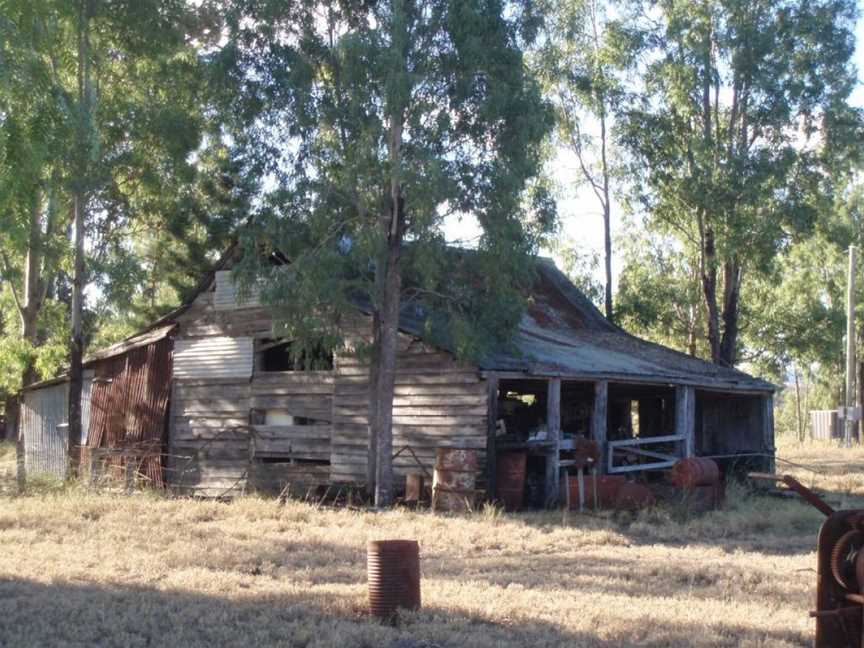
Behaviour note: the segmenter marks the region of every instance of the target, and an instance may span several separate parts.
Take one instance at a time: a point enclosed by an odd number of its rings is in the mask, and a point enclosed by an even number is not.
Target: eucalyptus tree
[[[770,270],[774,258],[795,236],[813,226],[821,199],[831,194],[834,165],[845,161],[846,144],[855,143],[858,117],[846,103],[856,78],[850,62],[854,49],[855,4],[849,0],[704,0],[700,2],[667,0],[657,3],[633,3],[643,16],[641,100],[628,110],[623,139],[633,157],[632,174],[637,194],[657,231],[674,236],[697,251],[709,346],[714,363],[733,365],[738,358],[742,291],[747,273],[761,274]]]
[[[36,3],[5,0],[0,13],[0,280],[16,322],[8,320],[3,323],[3,340],[0,346],[0,364],[9,372],[2,382],[7,399],[5,409],[9,429],[14,431],[17,409],[14,396],[20,387],[37,379],[40,369],[54,369],[39,348],[49,338],[55,341],[57,318],[43,316],[44,307],[51,301],[50,291],[65,252],[64,231],[68,221],[68,204],[62,188],[64,162],[71,130],[68,115],[56,99],[61,84],[52,54],[58,50],[64,37],[62,20],[53,12],[47,12]],[[50,344],[51,356],[55,357],[56,344]]]
[[[637,46],[620,18],[609,16],[615,5],[601,0],[544,0],[539,4],[546,17],[542,43],[538,48],[533,63],[555,108],[557,143],[575,156],[578,166],[576,185],[587,186],[596,199],[602,213],[604,236],[604,307],[607,318],[613,319],[612,270],[612,215],[613,185],[620,165],[616,164],[612,148],[614,117],[626,92],[626,74],[633,65]]]
[[[702,302],[697,257],[692,247],[683,246],[674,237],[655,234],[633,223],[627,223],[627,234],[621,236],[619,246],[621,250],[622,262],[617,299],[618,322],[628,330],[696,357],[705,357],[709,352],[706,344],[704,312],[700,307]]]
[[[203,134],[208,125],[205,83],[199,53],[208,23],[205,14],[183,0],[76,0],[72,2],[23,2],[4,0],[0,29],[3,81],[0,91],[0,128],[3,134],[0,182],[4,183],[3,216],[17,225],[3,230],[18,247],[11,247],[4,274],[13,284],[22,285],[21,311],[44,297],[51,269],[61,260],[71,281],[69,353],[70,359],[69,427],[70,447],[80,440],[81,365],[85,342],[85,286],[120,257],[134,255],[136,245],[122,235],[144,230],[166,234],[165,241],[206,240],[209,235],[182,231],[199,197],[188,187],[196,183],[196,158],[203,157]],[[71,244],[62,236],[71,228]],[[30,271],[41,263],[40,274]]]
[[[333,346],[342,340],[340,324],[359,301],[367,301],[371,317],[368,479],[378,505],[387,505],[392,499],[392,411],[400,314],[407,310],[425,322],[427,337],[439,337],[461,356],[477,354],[506,338],[521,314],[520,290],[530,275],[530,256],[554,214],[554,204],[542,190],[526,197],[529,180],[538,171],[540,142],[551,127],[551,116],[525,66],[522,51],[534,37],[539,23],[528,2],[459,2],[403,0],[358,3],[239,0],[229,4],[225,45],[215,59],[234,120],[234,139],[252,177],[260,177],[263,196],[253,222],[241,276],[262,283],[264,299],[274,305],[284,333],[299,341],[324,339]],[[445,218],[476,217],[484,231],[470,255],[449,249],[442,229]],[[280,251],[291,263],[281,267],[259,263],[261,248]]]

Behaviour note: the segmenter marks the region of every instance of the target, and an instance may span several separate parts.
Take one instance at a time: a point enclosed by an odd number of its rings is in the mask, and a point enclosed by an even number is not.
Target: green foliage
[[[547,17],[543,40],[534,57],[533,66],[554,106],[556,115],[555,143],[561,149],[569,151],[575,157],[578,167],[570,188],[588,188],[600,206],[604,227],[604,263],[605,281],[603,301],[607,317],[613,318],[612,283],[612,194],[622,180],[620,158],[615,154],[613,135],[616,117],[626,95],[626,75],[633,68],[638,45],[629,35],[624,23],[610,17],[616,6],[597,0],[545,0],[539,4]]]
[[[181,0],[82,0],[78,3],[40,3],[5,0],[0,23],[0,242],[3,252],[2,277],[26,307],[25,264],[28,253],[37,251],[46,308],[54,297],[68,303],[72,268],[67,230],[73,192],[83,188],[86,196],[87,283],[94,285],[84,318],[95,345],[112,341],[171,309],[197,284],[202,270],[226,247],[240,214],[244,216],[248,197],[221,134],[199,48],[207,47],[205,31],[213,17]],[[36,363],[43,373],[57,367],[59,351],[43,328],[35,345],[51,347],[51,362],[22,348],[12,339],[7,343]],[[89,25],[89,56],[79,62],[79,5]],[[79,100],[79,64],[89,65],[94,89],[87,101]],[[35,210],[40,231],[35,238],[29,223]],[[15,336],[15,327],[7,322],[3,335]]]
[[[375,267],[383,267],[394,184],[405,205],[401,257],[403,311],[419,321],[430,339],[445,340],[461,355],[476,356],[505,339],[521,315],[521,295],[531,278],[530,258],[554,219],[554,205],[541,186],[529,194],[527,181],[539,171],[541,142],[553,120],[523,62],[522,49],[537,29],[530,3],[489,4],[484,2],[295,3],[239,1],[229,4],[225,46],[213,57],[217,80],[221,80],[228,114],[235,116],[231,132],[246,177],[260,179],[261,200],[256,203],[238,275],[247,285],[260,281],[265,301],[275,305],[285,336],[339,343],[339,326],[358,300],[367,300],[371,310],[382,307],[382,294],[375,289]],[[484,230],[471,254],[449,250],[443,228],[446,217],[472,213]],[[260,264],[274,250],[291,260],[289,265]],[[393,149],[394,128],[401,129],[401,145]]]
[[[706,345],[704,314],[699,283],[698,266],[693,254],[672,237],[655,234],[631,222],[619,241],[623,262],[616,300],[616,312],[621,325],[628,331],[695,356],[711,357]]]
[[[797,243],[779,256],[776,262],[776,271],[753,285],[753,297],[746,306],[747,319],[750,323],[744,332],[747,354],[752,362],[763,371],[781,381],[786,381],[790,365],[802,367],[802,373],[812,373],[811,400],[814,408],[834,408],[840,400],[844,377],[844,344],[846,320],[846,291],[849,244],[860,246],[864,241],[864,192],[859,179],[854,178],[847,182],[838,179],[835,202],[820,214],[815,230],[811,236]],[[864,321],[864,287],[858,279],[856,296],[858,322]]]
[[[545,244],[554,257],[558,266],[577,287],[599,308],[603,307],[604,293],[604,287],[596,278],[598,271],[601,267],[602,261],[598,253],[583,246],[578,242],[570,238],[553,237]]]
[[[38,322],[38,345],[22,339],[12,296],[8,288],[1,288],[0,293],[0,313],[4,314],[0,322],[0,395],[14,393],[20,390],[22,377],[31,364],[35,367],[37,378],[52,378],[65,365],[68,317],[65,305],[55,300],[49,300],[42,308]]]
[[[712,349],[716,361],[733,361],[736,355],[738,314],[742,276],[770,273],[777,254],[814,227],[817,214],[833,189],[832,177],[849,158],[849,140],[842,142],[838,134],[854,127],[857,117],[846,102],[856,80],[849,64],[854,48],[852,29],[857,10],[850,0],[790,1],[783,2],[724,0],[697,4],[672,0],[646,7],[642,56],[645,63],[637,99],[628,110],[622,140],[631,153],[634,196],[651,219],[652,230],[694,245],[699,252]],[[720,304],[720,270],[734,298]],[[719,349],[721,320],[724,326],[724,349]]]

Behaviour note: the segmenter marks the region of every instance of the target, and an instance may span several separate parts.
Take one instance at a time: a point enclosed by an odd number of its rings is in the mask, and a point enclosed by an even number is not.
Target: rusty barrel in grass
[[[370,614],[386,621],[392,619],[399,609],[419,609],[421,604],[420,589],[419,546],[415,540],[382,540],[367,542],[367,572]]]
[[[521,451],[499,453],[496,460],[496,496],[507,511],[518,511],[523,507],[524,499],[527,462],[527,452]]]
[[[478,471],[478,460],[476,450],[461,448],[437,448],[433,479],[432,511],[442,510],[460,512],[473,510],[476,493],[476,479]]]
[[[695,457],[679,459],[671,468],[670,480],[676,487],[684,489],[691,489],[698,486],[708,486],[716,484],[720,481],[720,472],[717,463],[711,459]]]
[[[636,511],[640,509],[648,508],[656,504],[656,499],[651,490],[644,485],[630,482],[625,482],[618,487],[615,497],[615,508],[619,510],[630,511]]]
[[[622,475],[600,475],[596,476],[597,503],[599,508],[610,508],[615,505],[617,493],[621,486],[626,483],[626,478]],[[591,475],[586,475],[584,479],[585,495],[584,503],[586,508],[593,509],[595,504],[594,479]],[[571,475],[569,479],[570,493],[570,510],[577,510],[579,506],[579,482],[575,475]],[[562,478],[561,483],[561,492],[565,493],[566,483]]]

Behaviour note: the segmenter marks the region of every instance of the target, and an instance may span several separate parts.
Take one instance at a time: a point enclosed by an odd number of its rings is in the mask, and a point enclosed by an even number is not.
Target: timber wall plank
[[[476,367],[455,361],[450,354],[433,348],[402,333],[399,337],[393,411],[393,443],[394,453],[408,445],[430,475],[434,466],[436,447],[447,446],[475,448],[480,452],[482,461],[486,445],[488,397],[485,381],[480,378]],[[366,475],[368,434],[368,390],[369,362],[361,356],[341,354],[336,357],[336,375],[334,389],[331,473],[333,481],[364,482]],[[394,460],[394,472],[399,476],[422,470],[410,453],[403,453]],[[369,339],[366,330],[368,320],[355,321],[356,346]]]
[[[172,452],[188,457],[182,483],[187,492],[210,495],[236,484],[237,493],[249,485],[266,490],[305,477],[312,483],[340,482],[365,483],[368,439],[368,359],[352,352],[369,342],[369,317],[360,314],[345,324],[347,350],[336,354],[334,371],[256,373],[251,370],[241,379],[212,374],[176,375],[171,418]],[[408,445],[431,475],[437,446],[474,447],[485,461],[488,390],[476,367],[455,361],[452,356],[406,335],[399,334],[394,407],[394,452]],[[256,306],[231,309],[217,279],[214,290],[202,293],[179,321],[178,339],[208,343],[217,338],[249,338],[272,336],[272,322],[266,310]],[[264,425],[249,418],[252,410],[275,410],[308,420],[312,425]],[[422,470],[407,451],[393,461],[397,476]],[[283,456],[308,463],[281,463]]]

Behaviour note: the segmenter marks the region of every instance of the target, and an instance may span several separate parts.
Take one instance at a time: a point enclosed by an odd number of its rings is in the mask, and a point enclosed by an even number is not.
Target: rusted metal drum
[[[718,483],[720,478],[720,472],[717,463],[711,459],[692,457],[679,460],[672,466],[670,479],[676,487],[687,489],[699,486],[706,486]]]
[[[523,507],[524,499],[527,462],[527,452],[505,452],[498,455],[496,459],[496,497],[504,506],[506,511],[518,511]]]
[[[424,497],[424,475],[421,473],[409,473],[406,477],[405,501],[411,503],[419,503]]]
[[[415,540],[383,540],[367,542],[367,573],[370,611],[372,615],[385,620],[392,619],[398,609],[419,609],[421,604],[420,587],[419,547]]]
[[[597,495],[597,503],[599,508],[612,508],[615,504],[616,498],[619,488],[626,483],[626,478],[622,475],[600,475],[596,477]],[[594,478],[586,474],[584,479],[585,493],[584,505],[588,508],[593,509],[595,500],[594,489]],[[579,483],[577,478],[571,475],[569,480],[570,490],[570,508],[574,510],[579,507]],[[561,489],[563,493],[566,486],[563,479]]]
[[[583,467],[590,466],[595,466],[599,464],[602,454],[600,446],[595,440],[579,437],[574,440],[573,449],[573,460],[578,462],[574,465]]]
[[[724,491],[721,481],[716,483],[704,486],[697,486],[680,491],[683,495],[682,501],[687,507],[689,511],[697,513],[715,510],[721,507],[724,496]]]
[[[628,510],[633,511],[653,506],[656,502],[654,495],[650,489],[643,485],[634,483],[624,483],[618,488],[615,499],[615,508],[619,510]]]
[[[476,479],[478,471],[478,462],[476,450],[459,448],[437,448],[436,453],[436,462],[433,475],[433,487],[432,506],[433,510],[439,510],[461,512],[472,510],[474,506]]]

